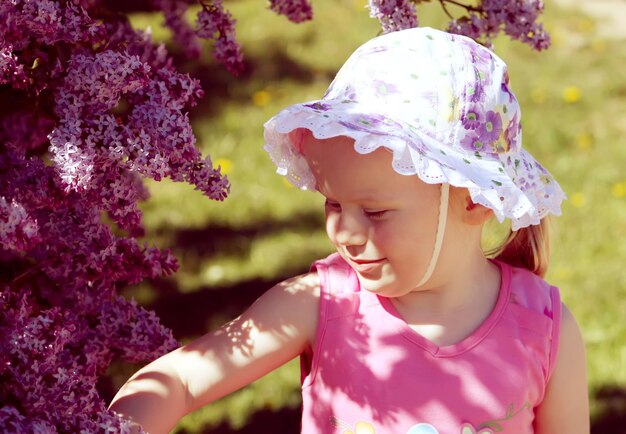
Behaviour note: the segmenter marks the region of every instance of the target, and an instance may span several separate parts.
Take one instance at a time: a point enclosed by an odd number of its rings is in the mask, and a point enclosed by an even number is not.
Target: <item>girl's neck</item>
[[[456,325],[462,328],[472,328],[469,333],[486,319],[496,304],[500,287],[500,274],[498,266],[490,261],[482,255],[465,255],[464,259],[453,263],[455,265],[445,268],[442,264],[436,272],[431,280],[422,287],[408,294],[391,300],[393,304],[409,325],[438,326],[445,328],[452,328]]]

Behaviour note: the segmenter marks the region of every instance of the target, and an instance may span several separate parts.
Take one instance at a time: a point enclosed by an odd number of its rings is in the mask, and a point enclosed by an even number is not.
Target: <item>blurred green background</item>
[[[171,249],[180,260],[180,271],[171,278],[146,282],[124,292],[158,314],[179,340],[187,342],[237,315],[259,295],[279,280],[307,270],[310,263],[332,251],[323,229],[323,208],[319,196],[290,187],[276,172],[263,148],[262,124],[287,104],[320,98],[340,65],[357,46],[379,33],[379,24],[368,16],[365,0],[330,0],[314,2],[314,21],[297,25],[269,11],[263,1],[239,0],[224,4],[237,20],[237,35],[246,55],[246,71],[239,77],[232,77],[208,55],[195,62],[182,61],[183,69],[201,80],[207,95],[191,113],[199,147],[224,169],[233,185],[230,197],[223,203],[212,202],[187,185],[165,182],[148,184],[152,197],[143,205],[147,242]],[[554,45],[543,54],[503,37],[497,40],[495,51],[509,63],[512,86],[523,108],[524,146],[555,175],[568,195],[561,218],[554,219],[553,250],[548,280],[561,288],[563,298],[581,326],[587,348],[593,431],[599,433],[626,432],[626,261],[626,49],[622,41],[598,36],[599,24],[584,14],[561,9],[549,1],[542,21],[551,33]],[[254,384],[184,418],[177,427],[178,433],[297,432],[299,417],[299,367],[295,360]],[[169,44],[169,33],[161,27],[161,17],[138,13],[131,18],[137,28],[151,27],[156,40],[165,41],[175,57],[180,50]],[[446,21],[437,2],[419,7],[421,24],[444,28]],[[138,366],[114,365],[111,370],[114,387],[119,387]]]

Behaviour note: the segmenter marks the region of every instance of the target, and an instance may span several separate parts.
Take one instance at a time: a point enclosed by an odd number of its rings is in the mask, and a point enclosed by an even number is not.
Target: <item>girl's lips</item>
[[[351,261],[357,264],[368,264],[380,262],[384,260],[384,258],[371,260],[356,260],[358,259],[349,258]]]
[[[385,258],[378,259],[374,260],[360,260],[348,258],[352,266],[356,271],[361,272],[367,272],[371,271],[380,265],[385,261]]]

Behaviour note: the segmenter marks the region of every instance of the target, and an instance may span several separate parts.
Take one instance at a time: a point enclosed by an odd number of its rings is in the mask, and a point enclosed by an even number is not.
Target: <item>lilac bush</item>
[[[0,8],[0,142],[0,432],[129,432],[128,423],[108,411],[95,385],[114,359],[143,363],[177,347],[171,332],[162,326],[155,314],[118,295],[119,289],[149,278],[172,274],[179,266],[170,252],[142,244],[142,216],[137,204],[148,196],[142,179],[170,179],[191,184],[211,199],[222,201],[230,191],[227,179],[195,146],[195,139],[186,110],[204,96],[198,80],[179,72],[163,44],[154,44],[149,32],[132,29],[126,14],[115,11],[112,0],[2,0]],[[181,51],[188,57],[198,57],[202,50],[200,39],[211,40],[213,56],[235,75],[243,69],[242,51],[235,38],[235,22],[220,0],[126,0],[128,4],[161,13]],[[452,19],[451,30],[489,41],[500,30],[539,49],[547,47],[547,37],[536,21],[542,6],[540,1],[484,0],[475,7],[463,6],[469,15]],[[370,14],[379,19],[385,32],[418,25],[414,0],[370,0]],[[312,8],[307,0],[270,0],[269,9],[296,23],[312,19]],[[185,16],[192,5],[197,12],[195,22],[189,22]],[[444,7],[461,4],[450,0],[439,0]]]
[[[117,295],[118,288],[175,271],[178,264],[169,252],[143,245],[137,237],[142,235],[141,214],[136,204],[148,196],[141,178],[164,179],[189,182],[211,199],[223,200],[229,191],[227,179],[195,148],[195,138],[185,109],[203,96],[199,81],[177,71],[163,46],[152,43],[149,34],[133,30],[125,16],[108,11],[102,1],[58,2],[47,0],[13,0],[0,3],[0,98],[4,103],[0,115],[0,257],[1,264],[0,311],[0,432],[115,432],[129,430],[124,421],[109,413],[95,386],[114,358],[135,362],[150,360],[178,346],[170,331],[161,326],[156,315]],[[214,39],[215,56],[234,72],[240,69],[241,52],[233,37],[233,21],[216,1],[203,9],[211,15],[199,17],[195,30],[182,19],[187,4],[167,0],[153,2],[191,55],[199,55],[198,37]]]

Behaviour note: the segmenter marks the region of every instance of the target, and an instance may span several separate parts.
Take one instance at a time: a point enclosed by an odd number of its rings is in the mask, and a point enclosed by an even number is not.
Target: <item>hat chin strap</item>
[[[449,194],[449,184],[443,182],[440,189],[440,199],[437,230],[435,242],[434,251],[424,275],[416,287],[420,287],[428,281],[432,275],[436,266],[441,249],[444,237],[447,219],[447,215]]]

